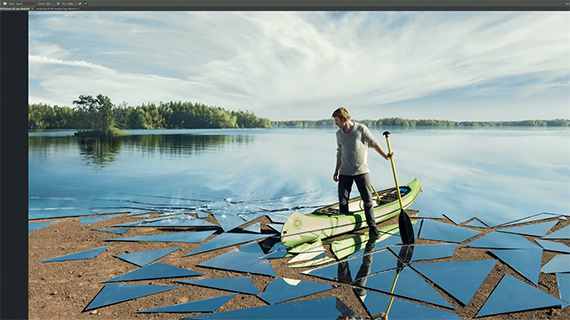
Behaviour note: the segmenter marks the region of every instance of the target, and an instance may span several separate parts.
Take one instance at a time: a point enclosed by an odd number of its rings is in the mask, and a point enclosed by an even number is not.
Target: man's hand
[[[393,152],[386,154],[386,155],[385,159],[388,160],[394,159],[394,152]]]
[[[338,176],[338,172],[335,172],[333,176],[333,180],[336,182],[338,182],[339,181]]]

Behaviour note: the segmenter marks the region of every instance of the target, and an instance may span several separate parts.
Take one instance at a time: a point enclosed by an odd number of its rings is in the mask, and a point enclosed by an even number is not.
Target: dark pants
[[[374,218],[373,202],[372,198],[370,178],[368,173],[354,176],[343,175],[339,175],[338,191],[339,199],[339,211],[341,214],[348,213],[348,202],[353,182],[355,183],[363,201],[366,221],[370,228],[375,228],[376,224]]]

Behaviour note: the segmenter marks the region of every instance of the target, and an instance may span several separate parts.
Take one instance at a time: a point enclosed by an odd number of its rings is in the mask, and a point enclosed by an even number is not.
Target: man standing
[[[334,111],[332,115],[339,129],[336,133],[337,145],[337,158],[335,171],[333,177],[334,181],[338,182],[339,207],[339,211],[342,215],[348,213],[348,202],[353,182],[355,182],[364,204],[366,221],[369,227],[371,237],[377,238],[379,234],[374,217],[373,203],[372,198],[370,177],[367,162],[367,148],[373,148],[386,160],[393,159],[394,153],[387,154],[380,146],[377,141],[365,125],[351,121],[350,115],[345,108],[340,107]]]

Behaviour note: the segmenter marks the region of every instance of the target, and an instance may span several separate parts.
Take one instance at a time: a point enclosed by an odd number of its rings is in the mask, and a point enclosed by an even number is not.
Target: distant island
[[[364,124],[369,127],[389,126],[408,127],[513,127],[517,126],[532,127],[549,127],[547,126],[565,127],[570,126],[570,120],[566,119],[542,120],[507,121],[488,121],[484,122],[468,121],[463,121],[459,122],[446,120],[414,120],[399,118],[385,118],[377,120],[354,120],[360,123]],[[272,121],[271,124],[274,127],[320,127],[335,126],[334,119],[323,119],[325,120],[309,121],[297,120],[287,121]]]

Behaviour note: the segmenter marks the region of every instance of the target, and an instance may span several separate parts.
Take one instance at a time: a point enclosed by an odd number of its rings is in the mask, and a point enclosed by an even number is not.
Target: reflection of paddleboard
[[[320,208],[309,214],[302,214],[296,211],[290,216],[282,227],[281,236],[281,241],[284,245],[292,247],[303,243],[338,235],[367,227],[363,206],[363,202],[359,196],[349,200],[349,210],[352,214],[338,214],[338,203]],[[374,209],[375,219],[377,223],[387,220],[399,214],[401,208],[399,204],[396,187],[379,191],[380,202],[374,195],[375,205]],[[404,208],[408,208],[417,198],[421,191],[421,185],[417,178],[406,185],[400,186],[400,191]]]

